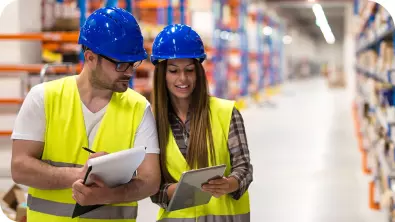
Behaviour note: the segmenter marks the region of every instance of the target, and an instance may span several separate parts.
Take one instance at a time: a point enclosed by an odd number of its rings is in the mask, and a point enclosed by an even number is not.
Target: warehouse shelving
[[[382,6],[376,3],[365,1],[355,1],[355,15],[360,17],[360,28],[357,37],[357,48],[356,55],[358,60],[356,67],[357,77],[357,95],[354,106],[354,116],[359,148],[362,154],[362,164],[363,172],[372,176],[369,193],[370,207],[377,210],[380,209],[388,213],[389,222],[394,220],[395,216],[394,202],[395,196],[395,151],[394,147],[395,137],[395,68],[394,56],[395,34],[395,26],[392,19]]]
[[[44,48],[59,49],[60,45],[66,43],[70,43],[77,44],[79,32],[77,31],[69,31],[67,32],[50,32],[32,33],[0,34],[0,40],[3,41],[10,40],[33,41],[41,41]],[[0,72],[26,72],[30,74],[37,74],[40,70],[44,64],[0,64]],[[162,1],[155,2],[151,1],[136,1],[135,6],[140,9],[143,8],[149,8],[156,7],[154,8],[166,7],[170,10],[172,10],[172,6],[168,2]],[[78,0],[78,5],[80,9],[80,24],[84,24],[87,14],[86,9],[87,9],[85,0]],[[139,65],[138,71],[151,71],[152,69],[148,62],[144,62],[140,67]],[[127,0],[125,6],[128,10],[132,10],[133,1]],[[108,6],[117,5],[118,1],[112,0],[108,0],[105,4]],[[83,59],[80,55],[80,64],[76,64],[77,73],[81,70],[81,64]],[[145,46],[150,52],[151,42],[145,42]],[[55,73],[62,73],[64,68],[57,68]],[[182,9],[184,9],[185,5],[183,1],[181,1]],[[63,3],[63,1],[59,0],[56,3]],[[100,5],[92,9],[92,11],[98,7],[104,5]],[[0,100],[0,104],[1,103],[6,100]],[[143,91],[147,91],[149,89],[143,89]],[[141,90],[141,84],[138,88]],[[185,20],[184,15],[182,20]],[[147,83],[142,85],[148,85]]]
[[[264,36],[262,31],[264,27],[264,13],[262,8],[258,8],[255,15],[253,15],[256,19],[256,26],[257,40],[256,38],[257,46],[256,59],[257,63],[257,67],[258,67],[256,71],[257,76],[256,80],[256,84],[253,95],[255,100],[259,102],[261,97],[261,92],[264,88],[264,76],[265,72],[263,68],[264,66]]]
[[[282,50],[283,46],[281,38],[276,39],[272,36],[263,35],[262,31],[265,26],[271,26],[275,32],[285,33],[281,22],[273,18],[260,7],[257,13],[249,13],[247,1],[235,0],[213,0],[214,28],[214,33],[221,32],[229,33],[239,37],[237,46],[233,46],[225,39],[215,35],[210,44],[205,42],[208,58],[203,64],[206,70],[210,86],[210,92],[219,97],[237,100],[239,108],[245,107],[245,99],[254,93],[257,98],[271,90],[280,83],[280,58],[277,49]],[[82,25],[91,12],[104,5],[117,5],[123,7],[134,14],[141,25],[145,41],[144,46],[150,55],[153,38],[166,24],[179,23],[190,24],[190,17],[188,11],[188,0],[178,0],[178,5],[174,5],[174,0],[109,0],[92,3],[88,0],[74,0],[78,9],[80,17],[75,19]],[[41,42],[43,54],[51,58],[53,52],[59,54],[70,51],[78,57],[73,67],[78,74],[82,68],[83,58],[77,43],[79,34],[79,30],[65,31],[53,30],[47,28],[40,33],[0,33],[0,41],[32,41]],[[130,83],[130,87],[148,97],[151,90],[149,80],[154,68],[147,59],[138,68]],[[0,73],[15,74],[28,79],[24,82],[30,82],[29,78],[38,75],[46,63],[40,64],[0,64]],[[247,18],[255,17],[257,32],[256,42],[258,47],[256,51],[252,51],[247,34]],[[21,104],[23,100],[23,93],[21,98],[6,98],[0,99],[0,105]],[[68,74],[70,70],[65,67],[54,67],[46,71],[51,75]],[[231,22],[225,25],[223,15],[224,7],[228,7],[232,10]],[[50,8],[61,7],[65,3],[61,0],[56,0]],[[0,132],[0,136],[10,135],[11,131]],[[231,61],[231,56],[239,58],[237,64]],[[43,16],[43,21],[46,25],[50,19],[54,19]],[[257,76],[256,83],[252,77],[253,73]],[[51,0],[43,0],[43,8],[46,2]],[[256,84],[255,88],[251,89],[252,84]],[[24,88],[29,91],[30,85]]]
[[[264,18],[264,25],[271,29],[270,33],[266,33],[263,38],[264,48],[263,66],[264,72],[263,86],[265,94],[270,96],[277,93],[279,89],[279,85],[281,84],[281,75],[280,71],[282,63],[282,57],[280,57],[280,51],[283,50],[283,46],[282,37],[285,32],[283,24],[279,21],[272,17],[267,14]]]
[[[240,46],[241,56],[240,83],[240,97],[244,97],[248,96],[249,93],[248,88],[250,79],[249,76],[249,63],[248,63],[250,55],[250,51],[248,41],[247,31],[246,29],[247,23],[246,25],[247,21],[246,17],[248,16],[247,4],[248,6],[247,1],[240,1],[239,6],[238,4],[239,10],[239,19],[238,32],[241,38]]]
[[[212,61],[214,68],[211,85],[214,85],[212,92],[217,96],[238,100],[238,107],[244,107],[247,105],[246,98],[252,95],[259,102],[261,95],[274,93],[280,82],[280,67],[282,63],[279,53],[283,48],[282,37],[276,39],[272,34],[264,35],[262,33],[265,26],[271,27],[273,31],[280,35],[285,32],[282,22],[265,12],[261,7],[257,7],[256,11],[250,13],[247,9],[247,1],[236,1],[214,0],[213,11],[215,20],[214,35],[213,40],[214,56]],[[254,18],[252,19],[256,24],[256,49],[251,48],[247,34],[247,26],[246,22],[248,18]],[[223,7],[229,7],[231,11],[236,11],[239,13],[230,15],[237,18],[237,22],[229,21],[227,25],[223,23]],[[221,38],[222,33],[228,34],[237,35],[239,44],[236,46],[230,44],[228,38]],[[238,57],[238,64],[234,64],[231,57]]]
[[[38,41],[42,43],[43,51],[58,51],[64,43],[77,45],[79,31],[44,31],[37,33],[14,33],[0,34],[0,41]],[[11,105],[15,104],[19,105],[24,101],[23,97],[30,88],[30,77],[37,76],[46,64],[6,64],[0,64],[0,72],[9,75],[13,73],[21,77],[21,88],[23,89],[20,98],[0,98],[0,105]],[[137,78],[130,82],[130,86],[142,94],[149,95],[150,91],[151,91],[148,82],[148,76],[146,73],[151,71],[154,69],[148,61],[144,61],[138,68],[136,71],[137,76],[142,76],[142,78]],[[85,0],[74,1],[79,5],[80,14],[79,23],[84,24],[87,15],[103,5],[86,5]],[[65,67],[54,67],[47,70],[47,74],[56,75],[70,73],[70,70]],[[139,8],[147,8],[152,7],[152,1],[136,1],[135,6]],[[80,72],[82,68],[83,58],[80,52],[79,61],[73,65],[76,74]],[[127,0],[129,1],[123,2],[127,10],[132,10],[133,5],[131,0]],[[11,136],[11,130],[0,130],[0,136]],[[112,5],[117,5],[117,1],[110,0],[104,3],[109,6]],[[148,51],[150,51],[151,43],[148,41],[144,43]],[[63,4],[63,1],[57,0],[55,4]],[[159,8],[161,4],[154,4],[155,8]],[[166,3],[165,8],[169,5],[169,9],[172,6]]]

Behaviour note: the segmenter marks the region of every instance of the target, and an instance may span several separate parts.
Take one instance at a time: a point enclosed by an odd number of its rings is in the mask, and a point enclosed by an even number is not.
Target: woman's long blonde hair
[[[209,166],[209,161],[215,164],[215,158],[214,145],[210,120],[209,97],[207,80],[204,68],[199,61],[194,60],[196,75],[196,82],[194,91],[192,92],[190,105],[189,109],[191,117],[190,134],[188,147],[187,151],[186,160],[191,169],[196,169]],[[166,158],[167,146],[169,137],[170,127],[168,116],[169,106],[172,106],[166,84],[167,61],[163,61],[155,65],[153,89],[153,105],[154,113],[158,135],[160,151],[160,158],[162,173],[163,176],[167,182],[176,182],[169,172],[166,165],[167,161]]]

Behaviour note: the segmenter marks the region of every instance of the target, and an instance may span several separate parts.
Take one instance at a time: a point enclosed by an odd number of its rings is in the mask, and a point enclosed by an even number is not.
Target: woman
[[[188,26],[176,24],[165,27],[154,40],[151,58],[151,62],[155,65],[153,103],[161,152],[162,183],[160,191],[150,199],[161,207],[157,221],[196,221],[203,222],[207,221],[214,222],[226,221],[231,222],[248,222],[250,218],[249,196],[247,190],[252,180],[252,170],[242,116],[235,107],[233,102],[209,96],[205,71],[201,63],[205,60],[206,56],[201,38],[197,33]],[[170,212],[164,210],[172,197],[182,172],[192,169],[196,169],[221,164],[226,164],[225,177],[211,181],[202,187],[204,191],[209,192],[214,196],[208,204]]]

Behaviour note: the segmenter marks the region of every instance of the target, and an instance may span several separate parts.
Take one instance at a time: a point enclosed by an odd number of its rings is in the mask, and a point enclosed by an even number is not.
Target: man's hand
[[[104,182],[98,177],[92,174],[91,173],[90,177],[94,183],[90,186],[85,186],[83,183],[83,179],[85,176],[88,169],[87,161],[84,166],[81,168],[79,168],[79,178],[83,178],[74,182],[72,186],[73,194],[73,199],[77,201],[80,205],[91,205],[92,200],[94,202],[100,201],[103,196],[100,195],[100,192],[104,192],[99,190],[99,195],[96,194],[98,188],[108,188]],[[90,159],[109,154],[106,152],[98,152],[90,155],[89,158]],[[96,198],[98,195],[99,199]],[[93,203],[96,204],[98,203]]]
[[[112,196],[112,189],[105,184],[99,177],[92,174],[91,173],[90,177],[94,184],[87,186],[83,184],[83,180],[79,180],[74,183],[72,187],[72,196],[74,200],[82,206],[90,205],[103,204],[108,204],[112,201],[110,199]]]
[[[224,177],[219,179],[211,180],[206,184],[203,185],[202,188],[203,191],[211,193],[214,197],[218,198],[226,194],[231,193],[237,190],[239,186],[238,181],[233,177]]]

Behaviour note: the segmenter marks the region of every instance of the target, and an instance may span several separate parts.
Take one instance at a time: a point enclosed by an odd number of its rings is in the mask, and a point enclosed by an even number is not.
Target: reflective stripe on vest
[[[51,201],[33,197],[30,195],[28,195],[28,200],[27,200],[30,210],[38,212],[57,216],[66,217],[71,217],[75,206],[74,204],[67,204]],[[79,218],[100,219],[136,219],[138,210],[138,208],[134,206],[113,206],[103,206],[99,208],[101,210],[94,210],[83,215]]]
[[[235,200],[229,195],[224,195],[219,198],[212,197],[208,204],[179,210],[171,212],[167,212],[161,207],[157,217],[157,221],[182,222],[220,222],[224,221],[229,222],[249,222],[249,215],[250,209],[248,191],[243,194],[239,200]],[[227,168],[224,175],[227,176],[231,173],[231,168],[230,154],[228,148],[228,136],[232,113],[235,102],[212,97],[210,99],[210,120],[215,149],[215,159],[217,165],[226,164]],[[184,157],[181,153],[173,135],[170,129],[169,136],[169,141],[166,148],[166,167],[173,178],[178,182],[183,172],[190,170],[190,169]],[[214,165],[210,160],[210,166]]]
[[[250,221],[250,213],[246,213],[248,214],[234,215],[219,216],[211,215],[199,217],[197,220],[194,218],[166,218],[159,221],[160,222],[243,222]]]
[[[61,162],[56,162],[49,160],[44,160],[42,161],[50,165],[57,167],[73,167],[78,168],[83,167],[83,165],[77,164],[73,164]]]
[[[134,139],[137,129],[140,124],[147,106],[147,101],[145,97],[130,89],[122,93],[113,93],[110,102],[109,102],[94,139],[93,144],[89,144],[87,132],[86,132],[81,100],[76,81],[76,76],[71,76],[44,83],[44,102],[46,122],[46,127],[44,148],[41,160],[54,167],[82,167],[89,158],[89,153],[81,148],[88,147],[97,152],[102,151],[110,153],[132,148],[134,144]],[[76,221],[70,217],[71,213],[76,202],[72,197],[72,188],[62,189],[46,190],[29,187],[29,198],[27,214],[29,221],[42,221],[65,222]],[[116,222],[120,221],[125,222],[134,222],[137,215],[137,202],[128,202],[130,203],[114,204],[101,207],[79,217],[77,221],[82,222],[88,221],[90,222],[108,220]]]

